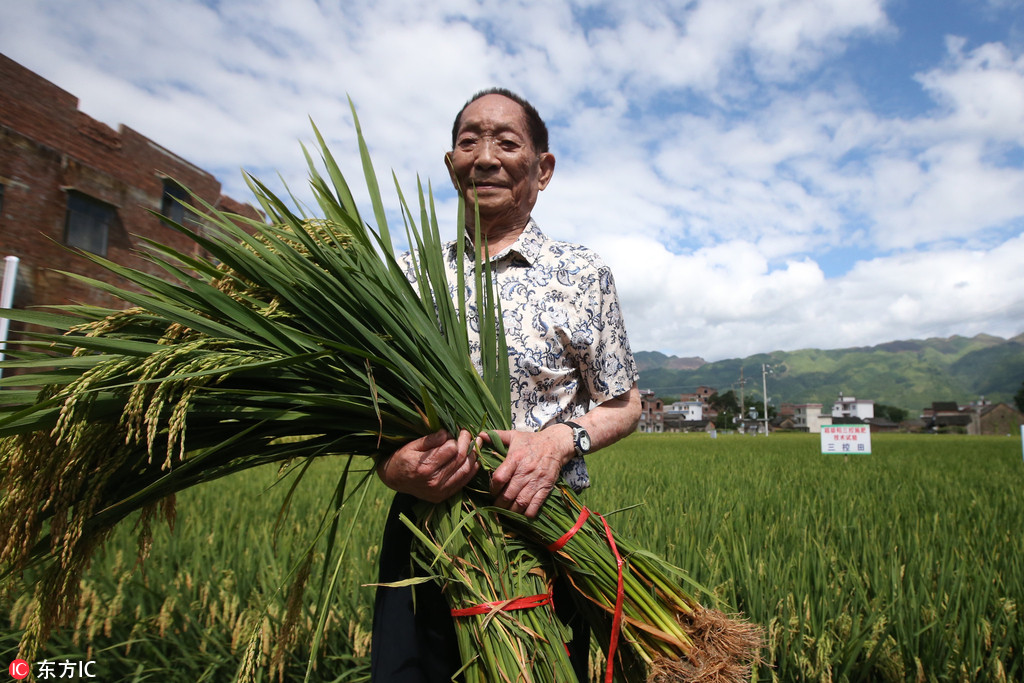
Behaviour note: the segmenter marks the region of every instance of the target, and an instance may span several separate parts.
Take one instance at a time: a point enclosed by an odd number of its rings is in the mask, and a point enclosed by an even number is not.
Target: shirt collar
[[[540,255],[547,238],[532,218],[514,243],[497,254],[491,257],[490,262],[501,260],[513,260],[518,257],[525,261],[527,265],[532,265]],[[473,247],[470,239],[466,241],[466,256],[473,258]],[[451,253],[454,254],[457,247],[457,241],[451,243]]]
[[[510,249],[516,251],[528,264],[532,265],[540,255],[544,243],[547,239],[538,226],[535,221],[531,218],[527,226]]]

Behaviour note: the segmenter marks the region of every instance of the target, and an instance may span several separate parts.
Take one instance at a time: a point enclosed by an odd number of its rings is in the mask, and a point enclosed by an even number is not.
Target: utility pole
[[[763,401],[764,413],[764,429],[766,437],[769,433],[768,424],[769,423],[768,410],[767,403],[768,405],[768,398],[766,386],[766,377],[771,368],[768,364],[762,364]]]
[[[740,398],[740,414],[739,416],[741,420],[745,419],[745,412],[744,393],[745,381],[743,373],[743,368],[741,364],[740,373],[740,377],[739,382],[741,395]]]

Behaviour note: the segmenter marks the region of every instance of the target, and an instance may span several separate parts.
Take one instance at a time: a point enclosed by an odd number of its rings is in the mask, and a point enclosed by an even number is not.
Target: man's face
[[[462,113],[453,151],[446,155],[452,180],[458,190],[463,192],[467,205],[467,215],[472,216],[474,198],[478,199],[482,229],[521,228],[526,222],[537,199],[538,192],[547,186],[554,168],[554,156],[548,153],[537,154],[529,135],[525,115],[520,105],[504,96],[492,94],[484,96],[468,105]]]

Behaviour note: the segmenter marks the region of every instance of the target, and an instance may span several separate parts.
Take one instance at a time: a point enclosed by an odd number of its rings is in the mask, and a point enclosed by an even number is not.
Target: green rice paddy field
[[[636,435],[590,459],[594,487],[583,496],[588,507],[607,514],[618,533],[636,537],[686,570],[732,608],[764,626],[767,643],[757,681],[1024,681],[1024,469],[1020,438],[898,435],[875,435],[871,455],[820,455],[818,435],[722,436]],[[54,635],[37,659],[92,659],[97,682],[232,681],[251,641],[263,662],[257,680],[302,680],[308,658],[322,568],[315,564],[299,623],[290,634],[280,632],[290,571],[302,560],[309,534],[330,502],[343,462],[316,462],[281,520],[277,514],[289,487],[273,485],[275,472],[257,472],[217,482],[179,496],[175,531],[157,528],[150,558],[138,567],[135,538],[128,524],[94,563],[83,584],[82,608],[76,621]],[[348,538],[328,619],[329,628],[312,680],[367,681],[368,648],[376,554],[389,496],[374,480],[356,512],[357,496],[342,521],[341,538]],[[13,660],[26,608],[16,594],[0,600],[0,656]],[[264,625],[257,641],[251,640],[256,625]]]

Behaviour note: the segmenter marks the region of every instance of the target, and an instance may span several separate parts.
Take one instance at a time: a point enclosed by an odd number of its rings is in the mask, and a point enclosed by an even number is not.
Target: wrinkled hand
[[[500,466],[491,474],[491,493],[496,496],[494,505],[521,513],[531,518],[535,517],[560,476],[563,465],[569,461],[574,453],[571,432],[566,428],[551,428],[536,432],[514,431],[497,431],[496,433],[508,448],[507,456]]]
[[[397,491],[410,494],[420,499],[433,503],[441,502],[460,490],[473,478],[479,468],[475,449],[471,449],[472,435],[463,429],[456,440],[451,438],[446,430],[440,431],[407,443],[386,459],[377,464],[377,474],[385,485]]]

